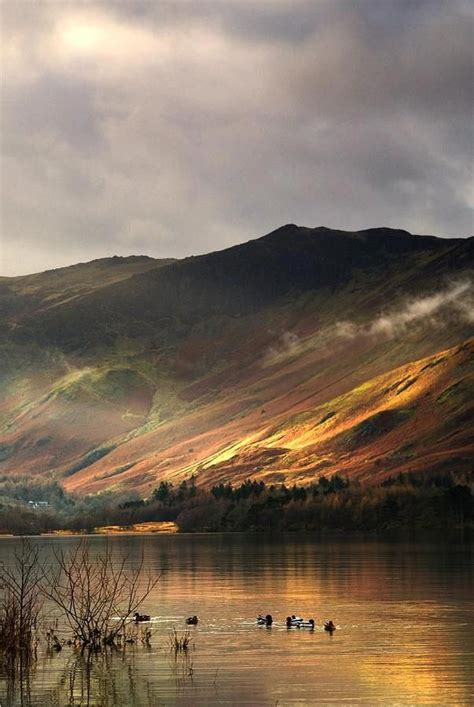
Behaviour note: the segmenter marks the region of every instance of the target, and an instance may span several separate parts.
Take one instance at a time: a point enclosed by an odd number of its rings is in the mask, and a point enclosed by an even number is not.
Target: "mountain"
[[[473,446],[468,433],[472,414],[473,288],[474,239],[443,239],[384,228],[353,232],[301,227],[289,224],[259,239],[221,251],[178,261],[159,261],[144,257],[110,258],[30,276],[0,279],[0,323],[1,331],[0,474],[45,474],[61,479],[67,488],[83,493],[115,489],[137,489],[146,494],[163,479],[177,482],[194,474],[202,485],[253,478],[301,483],[338,472],[369,483],[403,471],[470,470]]]

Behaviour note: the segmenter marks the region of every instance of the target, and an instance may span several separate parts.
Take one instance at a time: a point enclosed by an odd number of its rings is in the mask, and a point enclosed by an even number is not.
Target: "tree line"
[[[199,486],[194,476],[176,485],[163,479],[146,500],[135,493],[103,493],[99,495],[79,497],[66,493],[58,482],[6,477],[0,477],[0,531],[18,534],[33,534],[57,530],[92,532],[97,526],[112,525],[126,526],[147,521],[175,521],[182,532],[293,530],[377,531],[464,528],[474,526],[474,509],[473,480],[467,475],[446,473],[440,474],[399,474],[378,484],[364,485],[336,474],[329,477],[321,477],[310,485],[268,484],[251,478],[236,486],[222,482],[209,489]],[[27,506],[30,500],[48,501],[48,507],[33,510]]]

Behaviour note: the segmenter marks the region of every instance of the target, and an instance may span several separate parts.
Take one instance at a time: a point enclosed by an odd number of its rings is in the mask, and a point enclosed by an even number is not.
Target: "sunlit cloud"
[[[116,21],[102,14],[85,13],[83,14],[67,14],[57,22],[51,37],[51,49],[55,60],[70,65],[71,70],[77,69],[82,65],[74,66],[75,61],[87,61],[97,63],[101,74],[116,74],[121,71],[165,59],[172,52],[172,44],[169,37],[159,35],[135,24]]]

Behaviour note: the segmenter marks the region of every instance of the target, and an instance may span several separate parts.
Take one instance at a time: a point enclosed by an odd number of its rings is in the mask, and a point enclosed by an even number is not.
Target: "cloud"
[[[444,327],[446,323],[446,315],[451,317],[455,315],[464,323],[474,323],[474,293],[472,280],[453,283],[441,291],[421,297],[410,299],[397,308],[381,314],[372,322],[362,325],[347,321],[338,322],[335,327],[335,333],[337,337],[352,339],[361,336],[380,336],[391,338],[402,335],[412,326],[420,324],[431,327]]]
[[[182,256],[220,248],[261,235],[286,222],[352,229],[383,225],[446,236],[469,235],[472,228],[471,151],[472,55],[469,6],[464,0],[407,2],[403,1],[276,0],[272,3],[208,0],[202,2],[154,3],[137,1],[114,3],[2,3],[2,17],[2,269],[5,274],[32,271],[112,254],[145,253],[157,256]]]
[[[273,340],[273,344],[268,348],[263,357],[263,361],[264,365],[271,365],[291,357],[301,351],[301,339],[294,331],[285,331]]]
[[[374,322],[370,328],[370,333],[375,334],[380,333],[391,336],[398,332],[402,331],[413,322],[430,320],[442,310],[447,307],[451,307],[463,313],[466,311],[466,302],[463,298],[468,292],[472,292],[472,282],[464,282],[456,284],[445,290],[435,294],[413,300],[407,303],[401,311],[391,313],[386,315],[382,315]]]

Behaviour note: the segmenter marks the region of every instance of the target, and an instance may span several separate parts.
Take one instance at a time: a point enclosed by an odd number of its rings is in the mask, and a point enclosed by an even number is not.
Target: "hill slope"
[[[441,239],[382,228],[353,233],[288,225],[258,240],[208,255],[169,263],[140,258],[113,264],[113,258],[41,275],[0,280],[4,373],[2,380],[0,470],[4,473],[49,473],[63,479],[66,487],[83,492],[121,487],[149,492],[163,478],[175,481],[196,474],[202,484],[253,477],[305,481],[338,471],[368,481],[407,469],[468,468],[473,454],[467,434],[472,376],[472,289],[473,239]]]

